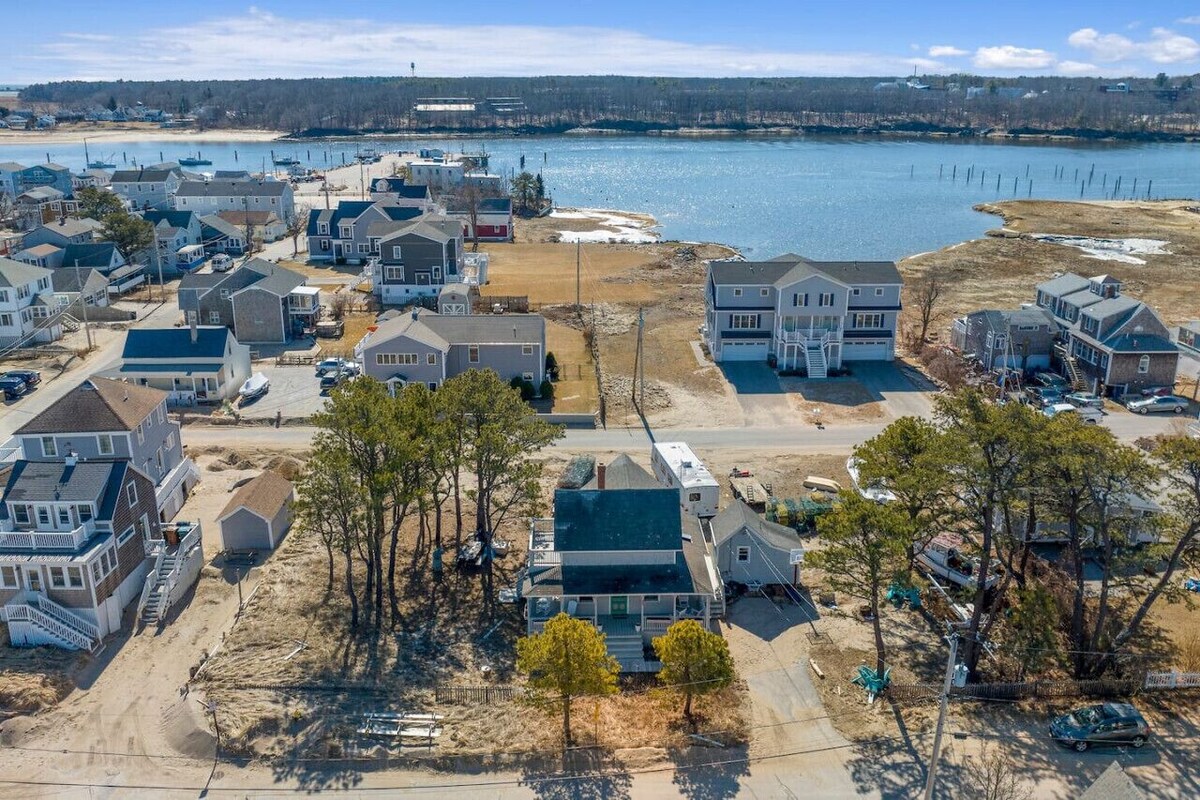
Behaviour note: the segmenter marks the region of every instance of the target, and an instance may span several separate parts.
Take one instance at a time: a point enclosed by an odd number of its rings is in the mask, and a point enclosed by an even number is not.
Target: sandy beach
[[[0,129],[0,145],[35,145],[39,144],[54,145],[82,143],[85,138],[90,142],[110,140],[147,142],[158,141],[216,142],[235,141],[272,141],[281,137],[284,132],[249,129],[213,129],[201,131],[186,128],[166,129],[150,124],[132,124],[115,126],[83,124],[79,125],[63,125],[51,130],[37,131]]]

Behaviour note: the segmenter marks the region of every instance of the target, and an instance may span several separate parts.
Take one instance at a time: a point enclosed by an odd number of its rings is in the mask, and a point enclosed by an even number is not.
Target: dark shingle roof
[[[34,503],[39,502],[97,502],[102,498],[115,466],[113,462],[93,461],[80,462],[72,467],[60,462],[39,462],[17,461],[9,478],[4,497],[5,501]]]
[[[283,196],[288,188],[288,184],[282,181],[236,180],[222,180],[200,181],[184,180],[176,193],[177,197],[215,197],[242,196],[275,197]]]
[[[64,250],[63,266],[73,268],[77,261],[80,268],[95,268],[108,269],[112,263],[114,252],[119,252],[113,242],[90,242],[86,243],[69,243]]]
[[[74,388],[16,431],[18,435],[104,431],[128,431],[133,429],[166,399],[166,393],[156,389],[93,376]]]
[[[241,270],[251,270],[260,274],[262,278],[234,292],[233,296],[252,288],[259,289],[283,297],[299,286],[303,285],[306,279],[303,275],[267,261],[260,259],[254,259],[242,266]]]
[[[710,273],[716,285],[774,285],[793,282],[809,275],[824,275],[847,284],[900,284],[902,280],[894,263],[886,261],[841,261],[815,262],[789,253],[770,260],[758,262],[740,261],[715,261],[710,263]]]
[[[658,489],[664,486],[639,465],[634,462],[627,454],[621,454],[605,466],[605,490],[636,489]],[[598,489],[598,478],[594,474],[592,478],[582,489]],[[599,469],[600,464],[598,462],[595,468]]]
[[[80,292],[80,278],[82,278],[84,290],[89,295],[94,293],[107,286],[109,282],[105,276],[95,269],[77,270],[72,268],[52,270],[51,281],[53,290],[58,293],[70,294]]]
[[[178,289],[181,290],[197,289],[202,290],[212,288],[222,281],[230,273],[212,273],[187,273],[181,279]]]
[[[563,551],[679,550],[682,540],[681,513],[678,490],[665,487],[659,489],[571,490],[556,490],[554,500],[555,550]]]
[[[1036,290],[1059,298],[1079,291],[1088,289],[1091,285],[1089,280],[1073,273],[1066,273],[1037,285]]]
[[[200,216],[202,235],[206,240],[216,238],[220,236],[246,239],[244,230],[227,222],[216,214]]]
[[[238,509],[243,507],[268,520],[275,516],[292,495],[293,488],[291,483],[278,473],[267,470],[240,487],[217,518],[222,519]]]
[[[157,226],[158,223],[165,220],[171,227],[178,228],[189,228],[196,214],[192,211],[168,210],[145,210],[142,215],[144,219]]]
[[[229,330],[222,326],[198,326],[196,330],[196,340],[193,344],[190,328],[131,329],[127,331],[122,355],[124,359],[202,358],[219,360],[224,357]]]
[[[1095,782],[1080,795],[1079,800],[1146,800],[1146,796],[1133,782],[1123,770],[1119,763],[1115,759],[1098,778]]]
[[[1103,344],[1117,353],[1149,353],[1178,352],[1177,346],[1167,338],[1161,336],[1148,334],[1123,334],[1105,340]]]
[[[745,528],[767,545],[782,550],[801,548],[801,542],[797,533],[788,527],[767,521],[741,500],[735,500],[710,521],[714,543],[719,546],[743,528]]]
[[[179,174],[179,169],[146,167],[137,169],[124,169],[116,170],[110,179],[112,183],[131,183],[154,182],[163,182],[173,173]]]

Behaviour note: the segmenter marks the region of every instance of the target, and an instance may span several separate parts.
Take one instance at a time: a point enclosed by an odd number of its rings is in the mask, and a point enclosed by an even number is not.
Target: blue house
[[[62,192],[64,197],[73,197],[74,188],[70,171],[67,167],[54,163],[46,163],[22,168],[13,175],[17,195],[41,187],[50,187]]]

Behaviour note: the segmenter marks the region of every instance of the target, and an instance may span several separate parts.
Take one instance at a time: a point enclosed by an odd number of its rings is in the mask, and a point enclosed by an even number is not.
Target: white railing
[[[822,346],[833,340],[840,331],[836,328],[814,327],[807,331],[779,329],[777,335],[783,343],[801,344],[818,343]]]
[[[5,609],[8,622],[23,621],[41,628],[58,638],[81,650],[93,652],[100,641],[99,631],[96,626],[68,611],[46,597],[30,597],[28,603],[10,603]]]
[[[155,549],[147,555],[154,554],[155,560],[146,577],[137,607],[136,619],[141,619],[145,608],[157,584],[157,578],[165,557],[165,544],[160,542],[151,546]]]
[[[1151,672],[1147,673],[1144,686],[1145,689],[1175,689],[1200,687],[1200,672],[1181,672],[1172,670],[1168,672]]]
[[[94,523],[89,520],[69,532],[35,531],[12,531],[0,533],[0,547],[13,549],[48,550],[58,549],[77,550],[94,535]]]

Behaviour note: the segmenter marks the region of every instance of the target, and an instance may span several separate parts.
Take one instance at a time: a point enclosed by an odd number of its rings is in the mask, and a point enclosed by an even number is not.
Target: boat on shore
[[[916,560],[934,576],[959,586],[974,590],[978,585],[977,581],[981,560],[966,553],[967,542],[962,536],[952,533],[943,533],[936,536],[921,548],[916,554]],[[994,558],[989,568],[985,589],[992,589],[1001,578],[1001,565]]]

